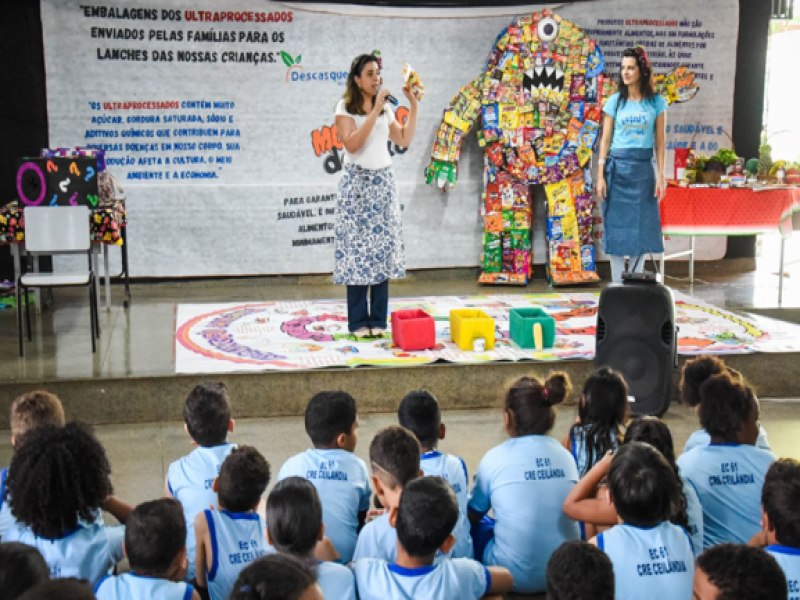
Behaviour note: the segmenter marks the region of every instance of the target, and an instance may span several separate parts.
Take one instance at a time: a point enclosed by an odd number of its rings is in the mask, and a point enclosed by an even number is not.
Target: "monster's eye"
[[[537,33],[540,40],[544,42],[549,42],[553,40],[557,37],[559,28],[558,23],[551,17],[545,17],[540,20],[537,27]]]

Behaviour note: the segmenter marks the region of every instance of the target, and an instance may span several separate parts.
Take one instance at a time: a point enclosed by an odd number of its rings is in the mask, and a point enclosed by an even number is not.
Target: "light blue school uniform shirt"
[[[450,555],[454,557],[473,558],[473,546],[470,534],[470,525],[467,514],[467,505],[469,496],[467,467],[461,457],[445,454],[437,450],[422,453],[420,463],[420,467],[425,476],[436,476],[441,477],[449,483],[455,493],[459,508],[459,519],[452,533],[456,540]]]
[[[571,428],[569,433],[570,439],[571,452],[577,466],[579,477],[583,477],[591,468],[597,462],[603,458],[603,454],[593,454],[591,463],[587,460],[586,443],[587,433],[590,427],[589,425],[576,425]],[[615,433],[611,433],[608,440],[611,449],[615,451],[618,447],[619,443]]]
[[[196,547],[194,521],[196,515],[206,509],[217,505],[217,496],[212,487],[214,479],[218,476],[221,464],[236,446],[230,442],[210,447],[197,447],[187,455],[170,464],[167,475],[167,484],[170,492],[182,505],[187,527],[187,538],[186,542],[188,565],[186,581],[195,578],[195,561]]]
[[[597,546],[609,556],[613,566],[615,585],[615,600],[667,600],[692,598],[694,570],[694,554],[687,531],[665,520],[654,527],[644,528],[624,524],[615,526],[597,535]]]
[[[206,571],[206,582],[211,600],[227,600],[232,590],[240,571],[253,561],[267,553],[267,545],[264,526],[259,515],[253,512],[236,513],[224,510],[215,510],[205,509],[203,513],[207,523],[211,545],[211,568]],[[205,565],[197,565],[197,569],[205,568]]]
[[[278,477],[279,481],[291,476],[298,476],[309,480],[316,488],[320,497],[323,511],[323,520],[327,535],[340,555],[340,561],[347,564],[352,558],[358,534],[358,513],[368,510],[371,493],[367,468],[363,460],[343,449],[310,449],[288,459],[281,468]]]
[[[703,510],[703,549],[725,542],[746,543],[761,529],[761,493],[766,472],[776,457],[771,452],[746,444],[712,444],[696,448],[680,456],[677,461],[682,476],[688,479],[696,491]]]
[[[139,575],[131,572],[116,576],[105,577],[95,586],[94,591],[97,600],[129,600],[138,599],[159,600],[192,600],[193,587],[185,582],[174,582],[169,580]]]
[[[512,438],[488,451],[480,463],[474,480],[469,506],[471,510],[484,514],[491,508],[496,519],[493,537],[488,543],[482,558],[483,564],[503,566],[509,569],[514,579],[514,591],[527,593],[544,592],[546,565],[552,553],[565,541],[581,539],[578,524],[563,513],[562,506],[567,495],[577,481],[578,475],[574,459],[557,440],[545,435],[530,435]]]
[[[683,454],[699,446],[708,446],[711,442],[711,437],[703,428],[692,433],[689,437],[684,447]],[[768,440],[766,431],[762,425],[759,425],[758,435],[755,446],[764,450],[771,451]]]
[[[681,475],[682,489],[686,502],[686,510],[688,522],[688,530],[694,551],[695,557],[699,556],[703,550],[703,510],[698,497],[697,493],[689,480]]]
[[[0,472],[0,540],[5,541],[5,537],[10,528],[14,525],[15,521],[10,509],[9,500],[5,497],[6,491],[6,483],[8,472],[8,468],[3,468]]]
[[[397,536],[396,529],[390,525],[388,511],[366,524],[359,533],[354,551],[351,560],[358,560],[368,558],[380,559],[389,562],[395,562],[397,553]]]
[[[603,112],[615,118],[611,149],[634,148],[654,148],[654,135],[656,118],[667,108],[666,100],[658,94],[648,100],[634,101],[628,100],[617,109],[620,97],[619,93],[615,93],[603,104]]]
[[[769,545],[765,549],[778,563],[785,575],[787,580],[788,594],[788,600],[800,600],[800,548],[789,547],[780,545]]]
[[[124,526],[107,527],[98,522],[90,523],[79,522],[77,528],[60,538],[50,539],[37,536],[30,528],[18,522],[9,531],[5,541],[16,541],[38,548],[50,570],[51,578],[73,578],[86,579],[93,586],[113,568],[123,557]]]
[[[354,562],[351,566],[354,572],[360,600],[386,600],[390,599],[419,600],[461,600],[478,599],[487,594],[491,586],[491,577],[487,569],[477,561],[462,558],[444,560],[429,566],[410,569],[378,559],[365,559]]]
[[[316,563],[316,576],[317,582],[322,590],[324,598],[328,599],[343,600],[357,600],[355,577],[353,571],[346,566],[331,562],[325,561]]]

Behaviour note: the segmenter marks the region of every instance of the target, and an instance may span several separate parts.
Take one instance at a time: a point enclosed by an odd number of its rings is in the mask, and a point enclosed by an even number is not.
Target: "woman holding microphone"
[[[408,147],[413,139],[416,124],[418,103],[407,84],[403,91],[409,103],[409,113],[405,124],[398,123],[389,103],[398,103],[386,89],[382,89],[381,60],[374,54],[361,54],[353,60],[347,77],[345,93],[336,106],[335,121],[344,150],[344,171],[339,183],[335,219],[334,268],[333,283],[347,285],[348,329],[356,338],[379,337],[385,332],[387,325],[389,279],[405,277],[405,260],[400,205],[387,142],[391,141],[402,147]]]

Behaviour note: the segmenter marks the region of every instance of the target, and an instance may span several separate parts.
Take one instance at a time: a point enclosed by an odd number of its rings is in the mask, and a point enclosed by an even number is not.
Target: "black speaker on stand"
[[[671,398],[673,369],[677,367],[677,329],[674,323],[674,299],[670,289],[653,281],[626,281],[621,284],[609,284],[600,294],[596,334],[596,348],[595,363],[597,367],[608,366],[621,372],[626,379],[632,400],[629,406],[633,415],[650,415],[661,416],[667,410]]]

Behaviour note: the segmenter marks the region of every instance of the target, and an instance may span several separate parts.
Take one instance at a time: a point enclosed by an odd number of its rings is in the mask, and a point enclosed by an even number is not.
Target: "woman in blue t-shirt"
[[[665,149],[665,116],[666,102],[654,89],[651,66],[644,49],[638,46],[623,51],[618,91],[605,102],[596,191],[603,205],[605,252],[610,255],[612,281],[621,282],[626,255],[631,260],[630,270],[642,270],[644,266],[644,255],[651,252],[660,253],[663,249],[658,203],[663,197],[666,187],[664,175]],[[657,167],[655,174],[651,166],[654,148]]]

